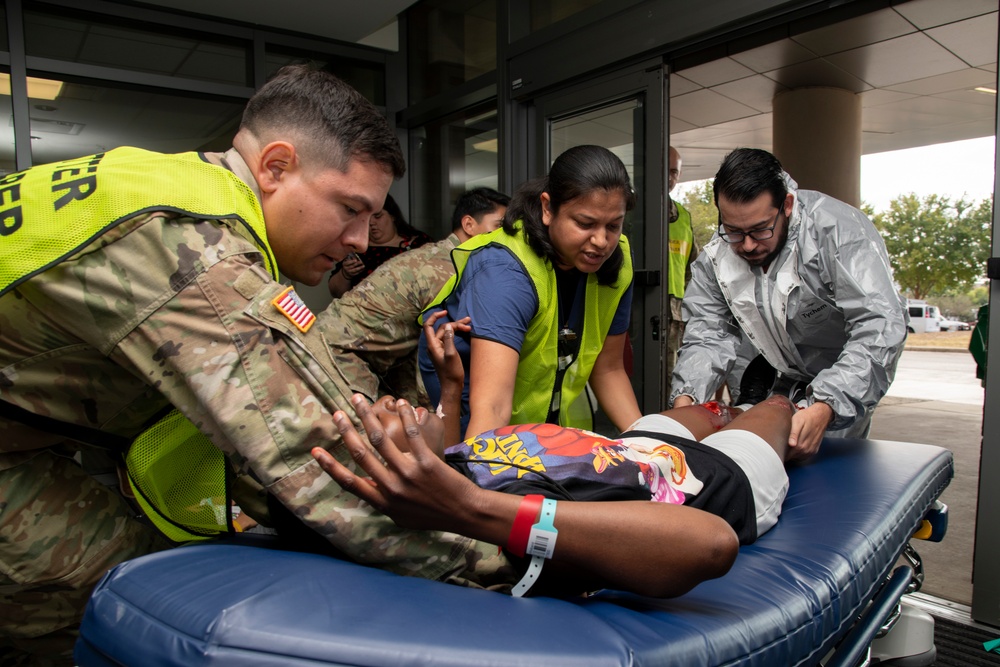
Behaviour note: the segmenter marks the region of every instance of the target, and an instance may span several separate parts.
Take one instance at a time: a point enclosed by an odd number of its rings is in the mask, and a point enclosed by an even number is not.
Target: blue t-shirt
[[[449,314],[437,322],[437,327],[448,321],[455,321],[467,316],[471,317],[471,335],[456,335],[455,344],[466,370],[466,380],[463,400],[462,433],[468,422],[468,378],[471,336],[501,343],[519,352],[531,321],[538,310],[538,299],[531,279],[518,259],[506,247],[488,246],[470,255],[461,280],[444,305]],[[418,355],[421,374],[432,405],[440,400],[440,386],[422,333]],[[627,332],[630,323],[632,288],[630,284],[620,301],[607,335],[615,335]],[[582,300],[585,291],[577,290],[577,300]],[[577,272],[581,281],[587,277],[581,272]],[[425,315],[440,309],[433,308],[425,311]]]

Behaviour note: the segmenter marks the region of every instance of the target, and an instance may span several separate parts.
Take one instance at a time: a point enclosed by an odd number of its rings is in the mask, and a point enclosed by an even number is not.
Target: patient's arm
[[[560,501],[554,522],[559,534],[552,561],[546,565],[541,583],[550,585],[544,590],[571,594],[608,587],[667,598],[685,593],[702,581],[720,576],[730,569],[739,547],[733,530],[720,518],[690,507],[644,501],[598,502]],[[313,449],[314,456],[339,485],[381,510],[403,528],[442,530],[505,546],[522,497],[480,489],[433,454],[427,447],[410,410],[400,409],[410,453],[405,454],[387,437],[363,396],[355,396],[352,401],[372,444],[371,448],[358,434],[343,411],[333,415],[353,459],[371,476],[367,479],[356,476],[322,449]],[[372,446],[386,463],[373,453]]]
[[[467,331],[471,330],[469,317],[443,325],[435,332],[434,325],[438,319],[446,315],[447,311],[442,310],[434,313],[425,320],[424,332],[428,347],[428,351],[434,365],[440,385],[440,398],[437,413],[441,417],[445,427],[443,440],[447,447],[461,441],[461,427],[462,393],[464,386],[465,373],[462,361],[454,345],[454,331]]]

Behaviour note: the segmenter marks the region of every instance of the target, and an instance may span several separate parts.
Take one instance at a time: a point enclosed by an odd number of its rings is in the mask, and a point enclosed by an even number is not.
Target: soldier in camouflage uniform
[[[323,72],[295,67],[283,70],[250,101],[232,151],[192,158],[213,164],[236,191],[246,190],[246,200],[228,208],[253,207],[266,218],[266,231],[247,217],[197,216],[151,207],[112,220],[92,203],[126,185],[102,180],[102,170],[127,148],[61,165],[40,167],[0,179],[0,213],[6,245],[46,224],[46,196],[60,213],[99,228],[101,232],[39,268],[27,267],[3,282],[0,300],[0,399],[10,408],[0,423],[0,662],[69,664],[74,631],[92,586],[115,563],[168,546],[115,492],[93,479],[74,461],[86,447],[48,427],[46,421],[107,435],[108,441],[134,437],[166,407],[177,407],[228,456],[239,486],[269,492],[306,524],[352,558],[400,572],[475,586],[508,587],[515,575],[496,547],[453,534],[406,531],[336,485],[309,455],[312,445],[330,447],[347,461],[331,412],[349,408],[350,377],[332,360],[318,328],[305,332],[273,302],[288,289],[273,278],[278,272],[306,284],[317,284],[335,261],[367,247],[368,218],[381,207],[391,181],[405,170],[396,137],[379,113],[353,89]],[[147,154],[153,165],[181,180],[191,158]],[[262,520],[263,504],[246,494],[238,502]],[[27,187],[33,172],[52,180],[51,188]],[[14,267],[16,257],[0,257],[4,271]],[[61,229],[50,227],[40,236],[61,237]],[[192,170],[190,190],[197,193],[200,183]],[[160,192],[139,194],[155,200]]]
[[[397,138],[375,108],[346,84],[321,71],[296,66],[284,68],[250,100],[232,150],[222,154],[159,154],[125,147],[0,178],[0,453],[0,659],[6,664],[71,664],[71,644],[89,591],[111,565],[169,545],[136,517],[133,507],[82,468],[76,459],[102,441],[121,448],[173,406],[223,452],[235,478],[236,500],[253,518],[267,522],[265,498],[272,498],[346,556],[402,574],[509,592],[520,571],[496,545],[505,544],[518,510],[518,498],[410,474],[433,502],[404,505],[415,514],[390,518],[353,494],[355,478],[333,481],[310,452],[327,450],[350,471],[372,457],[344,447],[341,433],[351,433],[351,422],[369,413],[363,401],[352,403],[351,369],[329,346],[311,314],[277,275],[315,286],[338,259],[367,248],[368,219],[381,207],[392,180],[405,172]],[[657,588],[657,580],[670,575],[661,558],[649,559],[649,567],[619,575],[633,542],[587,503],[570,503],[557,521],[561,541],[552,558],[566,561],[577,590],[612,585],[677,593],[684,583]],[[630,535],[650,549],[644,534],[662,541],[640,505]],[[387,443],[369,430],[376,446]],[[732,542],[723,530],[721,548]]]
[[[341,355],[342,363],[350,363],[351,355],[357,355],[376,377],[372,377],[363,367],[350,374],[356,390],[368,396],[389,395],[406,399],[413,405],[431,407],[418,373],[416,351],[421,330],[417,318],[455,270],[449,254],[456,246],[479,234],[489,232],[499,227],[510,200],[509,196],[489,188],[477,188],[460,195],[453,212],[453,231],[444,240],[408,251],[388,260],[356,286],[331,303],[326,310],[317,315],[317,325],[327,337],[333,355]]]

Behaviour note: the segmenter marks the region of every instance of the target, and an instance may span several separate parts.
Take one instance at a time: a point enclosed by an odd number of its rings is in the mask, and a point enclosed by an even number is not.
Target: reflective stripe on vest
[[[693,246],[693,232],[690,213],[679,204],[675,203],[679,214],[678,219],[670,223],[668,228],[669,240],[669,257],[668,290],[671,295],[678,298],[684,298],[686,271],[687,265]]]
[[[519,220],[515,225],[519,232],[512,237],[501,229],[474,237],[451,252],[456,274],[443,287],[431,303],[442,304],[451,294],[460,280],[471,254],[490,245],[503,247],[516,258],[528,274],[538,298],[538,310],[530,322],[520,352],[512,404],[511,424],[546,422],[551,404],[558,365],[558,305],[556,275],[549,260],[540,257],[528,246]],[[580,347],[576,360],[567,369],[561,386],[559,420],[560,425],[592,429],[592,416],[584,390],[598,355],[602,348],[622,297],[632,282],[632,261],[628,240],[623,234],[618,242],[625,258],[617,280],[613,285],[599,285],[595,273],[588,274],[587,278]]]
[[[197,153],[166,155],[135,148],[125,147],[94,155],[36,167],[0,178],[0,295],[36,274],[58,263],[121,222],[150,211],[169,211],[200,219],[239,219],[254,237],[255,245],[264,253],[271,275],[277,279],[277,267],[267,242],[262,212],[258,201],[252,190],[232,172],[204,161]]]

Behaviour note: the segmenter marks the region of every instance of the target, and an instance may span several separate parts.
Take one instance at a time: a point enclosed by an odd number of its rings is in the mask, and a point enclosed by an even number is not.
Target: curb
[[[967,348],[931,347],[905,346],[904,351],[912,350],[911,351],[933,352],[962,353],[971,354]]]

